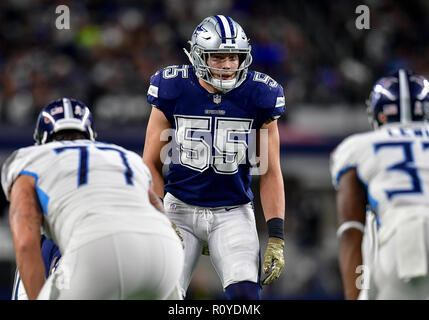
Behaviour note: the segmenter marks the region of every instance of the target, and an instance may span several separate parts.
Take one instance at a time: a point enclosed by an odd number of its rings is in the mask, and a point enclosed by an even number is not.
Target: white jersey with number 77
[[[128,232],[161,233],[161,230],[155,230],[149,221],[163,220],[170,230],[168,218],[154,209],[148,198],[148,192],[151,182],[150,172],[138,154],[116,145],[85,140],[51,142],[43,145],[22,148],[13,153],[5,162],[2,169],[2,186],[7,197],[13,182],[21,175],[26,174],[35,177],[37,194],[44,216],[44,222],[45,232],[59,247],[62,253],[66,246],[71,249],[110,233],[124,231]],[[141,220],[143,214],[149,218],[147,225],[142,225]],[[122,219],[111,219],[119,213],[127,215]],[[84,223],[86,232],[79,231]],[[68,243],[72,237],[74,243]],[[93,218],[97,222],[92,225]],[[98,218],[102,213],[103,219]]]

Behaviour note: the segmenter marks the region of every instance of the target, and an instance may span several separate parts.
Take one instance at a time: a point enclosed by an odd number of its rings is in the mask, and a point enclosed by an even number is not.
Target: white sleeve
[[[10,155],[3,164],[2,168],[1,177],[1,182],[3,190],[7,200],[9,200],[9,193],[12,186],[15,181],[19,176],[23,172],[27,170],[32,171],[31,165],[33,157],[29,157],[29,151],[33,150],[33,147],[28,147],[26,148],[22,148],[17,150]]]
[[[356,155],[358,149],[359,141],[358,136],[354,135],[347,138],[341,142],[331,154],[330,161],[330,168],[333,187],[338,188],[339,181],[342,175],[349,170],[357,167],[357,162],[358,158]]]
[[[9,192],[12,185],[16,178],[18,177],[19,173],[17,169],[18,166],[17,163],[22,162],[18,160],[22,157],[20,157],[20,150],[17,150],[14,152],[7,158],[2,167],[1,181],[3,190],[5,195],[6,199],[9,200]]]

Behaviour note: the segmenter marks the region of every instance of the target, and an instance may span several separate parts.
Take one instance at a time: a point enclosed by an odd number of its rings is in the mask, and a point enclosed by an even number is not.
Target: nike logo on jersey
[[[233,207],[225,208],[226,211],[229,211],[240,207],[238,206]]]

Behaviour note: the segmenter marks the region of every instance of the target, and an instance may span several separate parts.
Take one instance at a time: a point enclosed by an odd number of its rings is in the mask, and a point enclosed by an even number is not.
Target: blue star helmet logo
[[[201,32],[209,32],[202,26],[200,25],[195,29],[194,34],[196,36]]]

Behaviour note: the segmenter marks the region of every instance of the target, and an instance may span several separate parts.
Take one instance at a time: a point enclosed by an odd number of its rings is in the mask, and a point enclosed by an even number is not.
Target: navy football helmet
[[[424,77],[418,74],[408,70],[401,69],[390,76],[381,78],[375,84],[367,102],[367,111],[371,125],[375,129],[386,123],[396,122],[405,123],[417,121],[427,121],[429,118],[429,81]]]
[[[37,145],[41,145],[51,141],[54,133],[65,130],[77,130],[85,133],[87,138],[93,141],[95,140],[96,134],[93,129],[93,117],[88,107],[78,100],[66,98],[62,98],[52,102],[45,107],[39,114],[35,130],[33,137]]]

